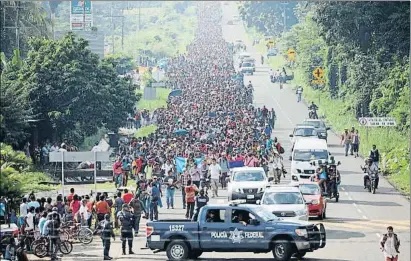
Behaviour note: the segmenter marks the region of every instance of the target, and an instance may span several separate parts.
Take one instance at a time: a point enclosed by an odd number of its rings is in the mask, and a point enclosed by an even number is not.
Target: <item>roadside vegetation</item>
[[[363,156],[367,156],[373,144],[377,145],[382,155],[382,168],[390,182],[403,193],[410,195],[409,143],[410,123],[409,51],[410,23],[409,17],[410,3],[406,2],[391,3],[385,2],[317,2],[290,4],[286,5],[287,16],[291,17],[287,22],[287,32],[277,28],[282,24],[281,13],[269,11],[281,3],[265,2],[266,7],[262,9],[260,3],[245,1],[239,7],[242,17],[247,25],[252,28],[253,37],[261,37],[268,34],[274,37],[281,59],[273,59],[270,63],[275,69],[288,65],[287,52],[288,48],[294,48],[297,54],[294,67],[288,69],[296,73],[292,86],[302,85],[304,89],[303,96],[307,102],[320,102],[320,115],[324,115],[329,123],[337,133],[341,133],[344,129],[353,126],[359,129],[361,137],[360,151]],[[397,127],[370,127],[366,136],[366,128],[358,125],[359,117],[394,117],[397,123]],[[312,71],[317,67],[324,67],[324,86],[314,86],[310,83],[313,79]],[[266,51],[265,43],[261,42],[256,48],[262,52]]]

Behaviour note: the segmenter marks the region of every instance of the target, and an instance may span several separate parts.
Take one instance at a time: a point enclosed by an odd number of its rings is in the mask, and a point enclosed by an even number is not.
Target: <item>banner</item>
[[[177,157],[175,158],[176,168],[178,173],[182,173],[183,171],[186,167],[187,162],[187,158],[181,157]],[[194,159],[198,166],[201,165],[204,160],[204,157],[200,158],[196,158]]]
[[[230,160],[229,165],[230,170],[231,168],[244,167],[244,161],[238,160],[240,161],[231,161]]]

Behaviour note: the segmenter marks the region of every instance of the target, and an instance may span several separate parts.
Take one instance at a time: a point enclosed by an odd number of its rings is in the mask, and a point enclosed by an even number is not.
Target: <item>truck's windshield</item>
[[[302,204],[305,202],[304,201],[300,193],[296,192],[266,192],[264,196],[263,204],[267,205],[278,204]]]
[[[233,179],[235,182],[260,181],[264,181],[265,177],[263,172],[257,171],[251,172],[253,171],[240,171],[242,172],[238,172],[234,173],[234,175]]]
[[[328,151],[326,150],[299,150],[295,149],[294,152],[293,160],[296,161],[303,161],[322,160],[328,160]]]

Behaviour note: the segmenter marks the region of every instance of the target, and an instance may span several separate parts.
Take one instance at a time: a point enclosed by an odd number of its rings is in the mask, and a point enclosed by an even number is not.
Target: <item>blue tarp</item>
[[[178,89],[176,90],[171,91],[168,97],[173,97],[180,96],[182,94],[182,90]]]
[[[176,130],[175,133],[175,134],[181,136],[189,134],[188,133],[188,131],[184,129],[178,129],[180,130]]]

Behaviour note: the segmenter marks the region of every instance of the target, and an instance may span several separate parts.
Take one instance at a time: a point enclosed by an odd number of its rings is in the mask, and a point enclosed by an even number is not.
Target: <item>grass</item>
[[[145,137],[152,133],[154,133],[156,131],[157,127],[156,125],[149,125],[141,128],[136,131],[134,136],[138,138],[141,137]]]
[[[170,95],[171,90],[169,89],[157,88],[156,93],[156,99],[154,100],[149,100],[141,99],[141,100],[137,102],[137,107],[140,109],[146,109],[150,111],[154,111],[156,109],[161,108],[165,108],[167,105],[167,101],[169,93]],[[138,90],[137,92],[143,94],[143,90]]]

